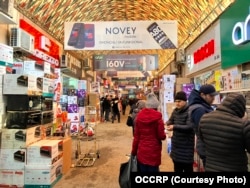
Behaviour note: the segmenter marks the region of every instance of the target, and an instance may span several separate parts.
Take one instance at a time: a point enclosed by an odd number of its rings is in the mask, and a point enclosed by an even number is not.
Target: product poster
[[[92,22],[65,22],[64,29],[65,38],[64,41],[64,50],[117,50],[158,49],[174,49],[178,48],[177,44],[177,21],[175,20],[155,21],[114,21]]]
[[[94,55],[93,60],[93,62],[94,70],[98,70],[121,71],[141,71],[143,72],[150,71],[158,69],[158,55],[156,54],[148,54],[138,55],[132,54],[134,55],[119,54],[113,55]]]

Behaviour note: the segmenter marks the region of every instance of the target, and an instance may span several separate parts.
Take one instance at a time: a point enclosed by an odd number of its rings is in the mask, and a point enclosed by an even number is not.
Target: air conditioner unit
[[[10,46],[12,46],[14,50],[15,51],[19,51],[32,54],[34,53],[34,36],[31,35],[25,31],[19,28],[11,28],[10,42]]]
[[[185,63],[185,50],[182,48],[179,49],[178,48],[175,54],[176,58],[176,62],[179,63]]]
[[[0,12],[2,12],[6,15],[12,18],[13,18],[14,2],[14,0],[0,0]]]

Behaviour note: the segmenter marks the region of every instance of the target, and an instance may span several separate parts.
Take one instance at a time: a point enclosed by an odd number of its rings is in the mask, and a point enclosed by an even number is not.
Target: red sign
[[[24,20],[22,19],[20,19],[20,28],[24,30],[30,34],[34,36],[34,47],[35,51],[34,56],[53,64],[57,67],[59,66],[59,47],[56,43],[49,39],[42,33],[36,29]]]
[[[201,48],[194,52],[194,64],[197,64],[201,62],[202,61],[215,53],[215,43],[213,38],[212,40],[211,40],[207,43],[201,47]]]

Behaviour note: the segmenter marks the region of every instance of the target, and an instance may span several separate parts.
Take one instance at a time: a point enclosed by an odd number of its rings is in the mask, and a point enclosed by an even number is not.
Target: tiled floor
[[[132,129],[125,124],[127,115],[122,116],[121,123],[114,122],[114,125],[110,122],[106,123],[99,123],[96,130],[96,144],[97,148],[95,150],[95,141],[81,141],[81,149],[83,154],[97,151],[100,153],[100,157],[96,159],[93,165],[88,167],[72,167],[69,172],[62,176],[62,178],[57,182],[53,188],[119,188],[118,180],[119,170],[120,164],[128,160],[126,154],[130,154],[132,141]],[[166,151],[166,141],[163,142],[162,159],[162,164],[160,167],[161,171],[169,172],[173,170],[173,164]],[[76,140],[73,140],[72,163],[75,164]]]

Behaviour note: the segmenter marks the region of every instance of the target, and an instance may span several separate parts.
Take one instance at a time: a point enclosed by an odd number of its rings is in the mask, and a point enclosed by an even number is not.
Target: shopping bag
[[[119,179],[119,184],[121,188],[131,188],[131,176],[130,178],[131,172],[137,172],[137,160],[136,156],[130,156],[130,158],[127,162],[123,163],[122,162],[120,166]]]
[[[130,114],[127,119],[126,124],[128,126],[133,126],[133,119]]]

